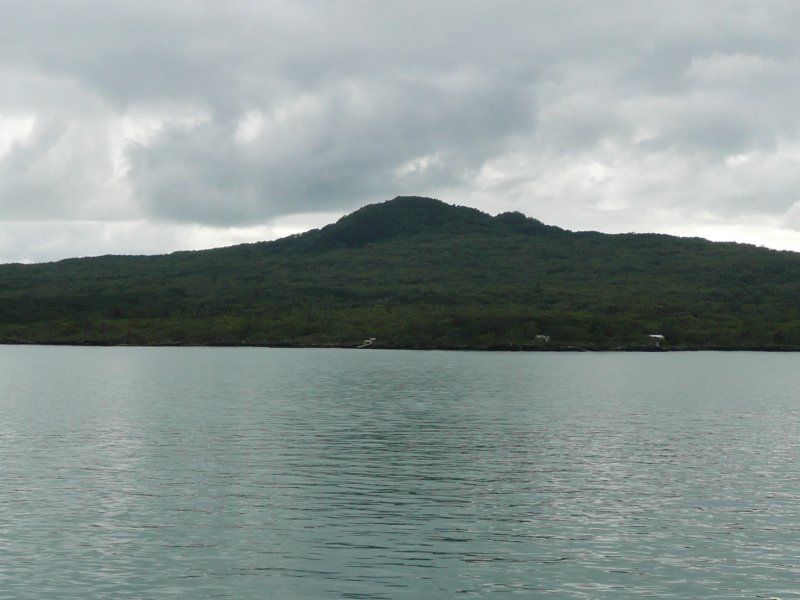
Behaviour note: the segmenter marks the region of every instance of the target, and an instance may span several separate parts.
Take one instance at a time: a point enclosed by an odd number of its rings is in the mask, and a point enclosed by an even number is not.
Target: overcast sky
[[[193,0],[117,2],[105,0],[0,0],[0,262],[45,260],[110,253],[147,254],[268,239],[323,225],[361,206],[406,194],[425,195],[495,213],[515,210],[565,228],[612,232],[654,231],[800,250],[800,2],[792,1],[480,1]]]

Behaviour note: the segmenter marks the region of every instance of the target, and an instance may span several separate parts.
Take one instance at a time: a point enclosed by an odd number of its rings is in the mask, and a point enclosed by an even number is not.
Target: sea
[[[670,598],[800,598],[800,354],[747,352],[569,353],[464,352],[321,349],[0,346],[0,598],[5,599],[377,599],[529,598],[568,599]]]

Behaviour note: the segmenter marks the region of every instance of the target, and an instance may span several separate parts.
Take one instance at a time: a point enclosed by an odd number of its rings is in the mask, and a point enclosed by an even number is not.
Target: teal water
[[[577,598],[800,598],[800,409],[800,355],[745,353],[575,354],[180,348],[69,348],[0,346],[0,598],[215,598],[350,599],[488,597]]]

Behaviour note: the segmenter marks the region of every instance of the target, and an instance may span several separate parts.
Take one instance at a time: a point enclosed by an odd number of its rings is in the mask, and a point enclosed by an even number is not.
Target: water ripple
[[[560,355],[266,350],[0,347],[0,466],[0,598],[437,598],[521,595],[548,598],[800,598],[796,537],[800,530],[798,420],[790,390],[798,389],[798,356],[770,354]]]

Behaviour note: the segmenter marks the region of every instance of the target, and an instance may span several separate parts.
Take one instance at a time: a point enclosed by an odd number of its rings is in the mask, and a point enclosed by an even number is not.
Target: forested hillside
[[[593,232],[572,233],[513,212],[495,216],[425,198],[403,197],[363,208],[322,229],[271,242],[157,256],[111,256],[66,260],[48,264],[0,266],[0,342],[18,343],[326,345],[351,346],[375,336],[375,347],[463,348],[632,348],[653,346],[650,334],[664,335],[666,348],[749,348],[782,349],[800,347],[800,254],[741,245],[650,234],[609,235]]]

